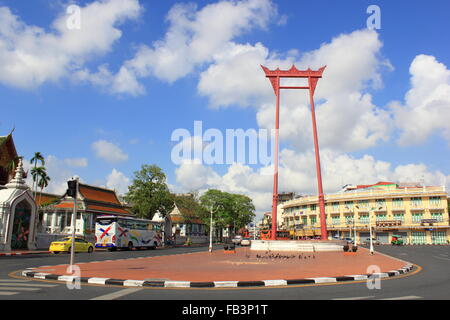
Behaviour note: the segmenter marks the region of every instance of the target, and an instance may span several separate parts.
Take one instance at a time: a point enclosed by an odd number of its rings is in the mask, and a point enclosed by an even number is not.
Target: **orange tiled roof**
[[[57,204],[53,207],[58,208],[72,208],[73,210],[74,204],[73,206],[73,202],[64,202],[62,203]]]
[[[96,187],[80,184],[79,187],[79,191],[86,200],[97,201],[114,204],[122,206],[121,205],[121,204],[113,190],[104,189],[102,188]]]
[[[88,205],[87,207],[87,211],[91,211],[106,212],[118,213],[127,215],[131,215],[132,214],[128,211],[124,209],[115,207],[111,207],[95,205]]]
[[[193,218],[189,219],[184,217],[180,215],[173,215],[175,216],[171,216],[171,221],[174,223],[189,223],[204,224],[201,220],[197,218]]]
[[[43,194],[37,193],[36,196],[36,204],[39,206],[47,205],[57,201],[62,196],[47,194],[41,193]]]

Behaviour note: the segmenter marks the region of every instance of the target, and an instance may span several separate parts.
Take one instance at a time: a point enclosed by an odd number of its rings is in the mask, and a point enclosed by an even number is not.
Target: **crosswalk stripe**
[[[406,296],[402,297],[395,297],[391,298],[379,299],[380,300],[409,300],[416,299],[420,299],[423,297],[417,296]]]
[[[353,297],[339,298],[335,298],[331,300],[362,300],[367,299],[374,298],[374,296],[367,296],[363,297]]]
[[[5,291],[0,291],[0,295],[14,295],[19,293],[20,292]]]
[[[8,286],[25,287],[38,287],[47,288],[59,286],[57,284],[53,285],[47,284],[38,284],[20,283],[0,283],[0,289],[4,286]]]
[[[113,300],[124,296],[130,294],[143,290],[144,289],[136,288],[127,288],[129,289],[125,289],[117,291],[113,293],[108,294],[101,296],[90,299],[92,300]]]
[[[1,287],[1,290],[7,290],[12,291],[10,290],[17,291],[37,291],[41,289],[37,288],[28,288],[13,286],[15,287]]]

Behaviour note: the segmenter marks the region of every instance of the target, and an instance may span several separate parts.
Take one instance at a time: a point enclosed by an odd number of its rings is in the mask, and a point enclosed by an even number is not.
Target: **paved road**
[[[377,246],[378,251],[419,265],[422,269],[417,274],[395,279],[387,279],[380,282],[381,288],[370,290],[365,282],[333,285],[288,287],[278,288],[215,289],[194,289],[134,288],[94,286],[82,286],[80,290],[69,290],[65,284],[46,282],[17,280],[7,277],[9,273],[16,270],[37,266],[67,263],[69,255],[49,256],[0,257],[0,299],[46,299],[117,300],[266,300],[299,300],[303,299],[314,300],[369,300],[390,299],[397,300],[440,299],[450,299],[450,246],[405,246],[401,247]],[[85,254],[76,254],[76,260],[80,262],[138,257],[145,256],[175,254],[208,250],[204,247],[199,248],[175,248],[150,251],[116,252],[97,252],[91,255]]]

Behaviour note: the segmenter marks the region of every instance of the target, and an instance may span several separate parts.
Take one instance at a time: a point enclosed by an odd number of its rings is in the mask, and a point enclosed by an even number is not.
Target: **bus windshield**
[[[97,223],[104,226],[106,225],[110,225],[112,223],[117,221],[117,218],[97,218]]]

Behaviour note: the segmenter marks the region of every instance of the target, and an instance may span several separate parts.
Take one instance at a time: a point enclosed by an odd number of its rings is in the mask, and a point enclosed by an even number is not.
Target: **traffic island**
[[[168,288],[173,287],[209,288],[266,286],[275,286],[324,283],[347,281],[365,280],[371,277],[387,278],[408,272],[412,269],[412,265],[404,261],[377,253],[371,256],[367,249],[361,248],[351,256],[347,256],[340,252],[327,252],[305,253],[265,251],[254,251],[247,248],[237,248],[235,254],[230,255],[221,250],[210,252],[193,253],[143,258],[93,262],[76,264],[80,269],[78,280],[85,283],[131,286],[162,287]],[[77,278],[66,273],[68,265],[58,265],[30,269],[23,271],[22,275],[33,278],[67,281],[72,281]],[[380,272],[371,274],[374,269]]]

